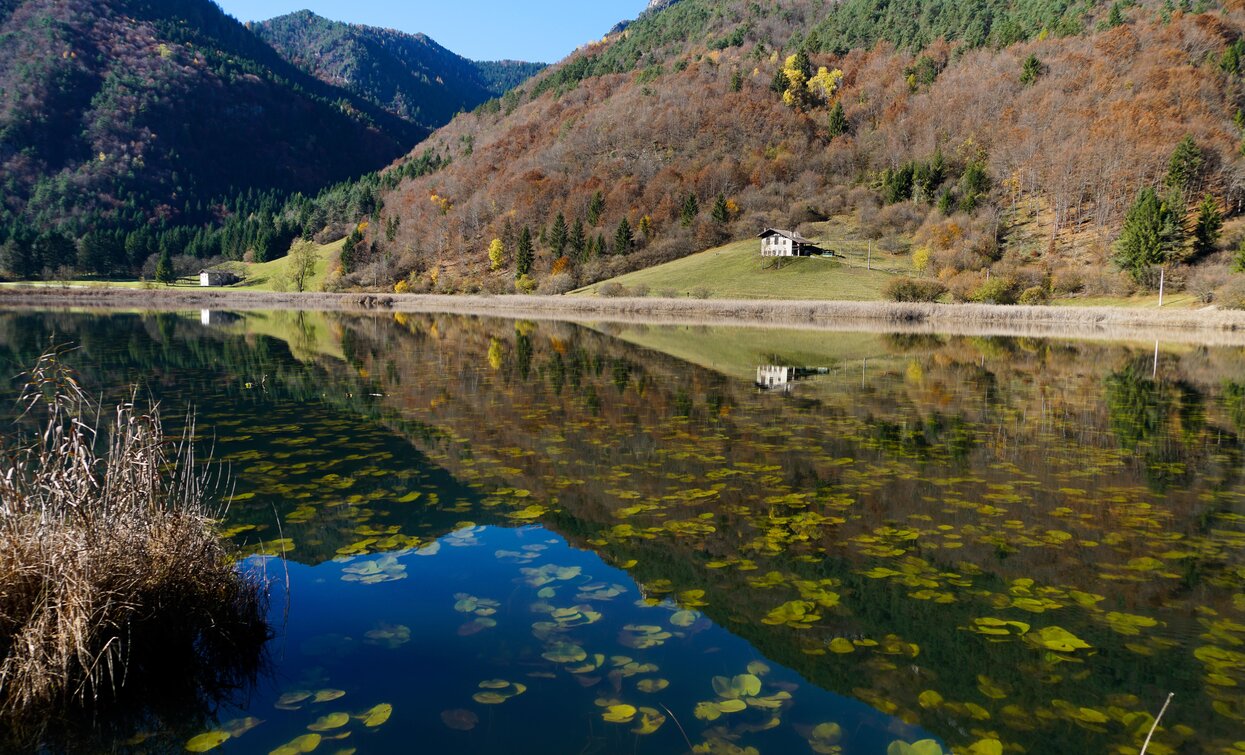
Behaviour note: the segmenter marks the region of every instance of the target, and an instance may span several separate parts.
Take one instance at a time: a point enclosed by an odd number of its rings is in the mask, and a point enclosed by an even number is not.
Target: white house
[[[201,287],[219,287],[231,285],[239,281],[239,277],[232,272],[226,270],[216,269],[205,269],[200,272],[200,283]]]
[[[824,253],[822,249],[816,246],[812,241],[793,231],[772,228],[768,228],[758,235],[761,240],[761,254],[765,257],[788,257],[805,256]]]

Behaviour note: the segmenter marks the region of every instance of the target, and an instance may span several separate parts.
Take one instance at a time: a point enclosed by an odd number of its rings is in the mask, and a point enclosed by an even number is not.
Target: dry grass
[[[132,401],[119,405],[102,431],[92,405],[58,352],[48,352],[25,377],[23,426],[33,430],[0,451],[0,729],[26,733],[27,741],[39,741],[59,712],[88,710],[135,695],[202,700],[245,685],[257,672],[267,636],[266,591],[261,581],[242,575],[215,532],[207,477],[195,469],[191,442],[169,445],[157,411],[143,412]]]
[[[292,309],[309,311],[442,313],[559,320],[736,325],[760,325],[784,328],[957,334],[1037,336],[1126,340],[1161,340],[1230,345],[1245,345],[1245,312],[1209,307],[1198,309],[1187,308],[1007,306],[974,304],[814,301],[775,301],[713,299],[615,298],[564,296],[457,296],[348,293],[344,294],[314,293],[288,294],[207,289],[159,291],[11,288],[0,290],[0,307],[171,310],[194,308],[234,310],[267,310]]]

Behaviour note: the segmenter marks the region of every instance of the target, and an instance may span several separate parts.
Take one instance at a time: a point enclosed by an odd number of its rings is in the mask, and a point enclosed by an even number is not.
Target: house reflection
[[[796,382],[813,376],[829,374],[829,368],[818,368],[770,365],[762,365],[757,367],[755,384],[759,388],[767,391],[787,393],[791,391]]]
[[[201,309],[200,319],[201,325],[210,326],[218,326],[229,325],[241,321],[242,317],[238,314],[231,312],[215,310]]]

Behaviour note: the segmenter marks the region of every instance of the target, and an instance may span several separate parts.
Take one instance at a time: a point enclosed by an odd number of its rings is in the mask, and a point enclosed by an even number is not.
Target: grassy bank
[[[719,300],[550,296],[451,296],[379,294],[277,293],[219,289],[175,289],[159,291],[57,288],[0,288],[0,308],[62,308],[154,310],[293,310],[363,312],[421,312],[591,322],[672,323],[825,330],[1087,338],[1121,340],[1161,340],[1224,345],[1245,345],[1245,311],[1197,309],[910,304],[876,302]]]
[[[106,706],[131,710],[134,718],[148,718],[153,710],[200,705],[246,685],[257,673],[268,633],[264,586],[241,574],[215,531],[216,514],[187,442],[171,449],[156,411],[143,412],[131,402],[118,406],[107,424],[93,415],[94,401],[84,394],[59,354],[49,352],[28,375],[22,399],[24,435],[0,448],[0,654],[0,749],[11,746],[57,747],[67,732],[62,723]]]
[[[702,297],[716,299],[736,299],[814,301],[883,301],[885,285],[897,276],[913,275],[908,238],[899,238],[894,245],[905,251],[891,254],[860,236],[858,228],[849,217],[812,225],[811,238],[823,248],[833,250],[838,256],[832,259],[817,257],[777,259],[760,257],[757,239],[741,240],[663,264],[629,273],[573,291],[571,296],[596,296],[620,288],[624,296],[637,291],[666,298]],[[1158,308],[1159,296],[1154,293],[1129,296],[1072,296],[1053,299],[1051,306],[1087,307]],[[1197,309],[1202,306],[1194,294],[1181,291],[1166,294],[1163,308]]]
[[[232,290],[278,292],[290,289],[292,259],[287,255],[274,260],[260,263],[249,263],[241,262],[229,263],[229,267],[240,274],[242,281],[226,288]],[[0,288],[11,287],[26,287],[128,289],[154,291],[194,289],[201,287],[197,273],[180,279],[169,285],[159,284],[152,281],[83,279],[59,281],[8,283],[0,284]],[[314,272],[306,284],[307,291],[322,291],[330,261],[341,249],[345,242],[343,239],[329,244],[316,246],[316,260]]]
[[[592,295],[613,283],[629,290],[646,289],[653,294],[671,298],[694,296],[731,299],[881,301],[883,288],[894,274],[877,270],[869,270],[865,261],[816,257],[778,259],[760,257],[757,240],[750,239],[733,243],[666,263],[634,272],[578,290],[572,295]]]

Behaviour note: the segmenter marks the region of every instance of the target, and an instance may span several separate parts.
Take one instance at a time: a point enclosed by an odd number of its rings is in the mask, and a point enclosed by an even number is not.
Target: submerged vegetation
[[[214,526],[220,512],[210,505],[211,479],[196,469],[191,443],[186,439],[171,453],[157,410],[143,411],[132,400],[118,406],[106,429],[95,420],[94,405],[58,351],[45,353],[27,374],[21,400],[22,420],[38,422],[32,433],[6,445],[0,458],[0,719],[0,748],[18,741],[29,745],[67,734],[50,723],[109,705],[149,718],[148,706],[163,708],[207,703],[247,686],[261,666],[263,646],[268,637],[266,589],[260,580],[242,574]]]

